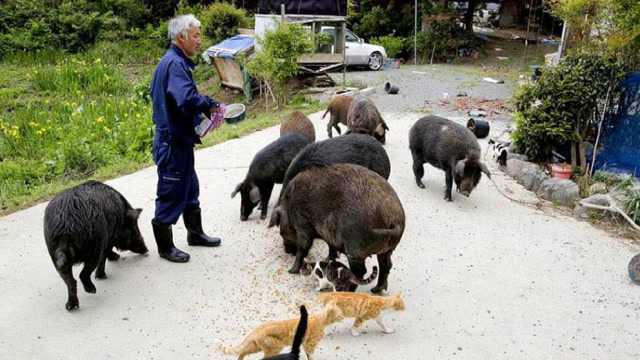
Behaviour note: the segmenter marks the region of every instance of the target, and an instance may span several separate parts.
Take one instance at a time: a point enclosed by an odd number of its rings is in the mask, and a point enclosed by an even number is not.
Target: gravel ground
[[[505,84],[494,84],[482,81],[485,76],[479,71],[473,71],[468,67],[437,64],[435,65],[404,66],[399,69],[385,70],[376,72],[366,71],[349,71],[346,76],[347,84],[369,87],[375,87],[376,93],[371,97],[382,112],[399,112],[416,111],[424,106],[426,100],[433,102],[442,99],[445,92],[454,97],[461,92],[466,92],[468,96],[490,99],[501,99],[506,100],[511,97],[515,86],[509,79],[505,79]],[[397,95],[389,95],[384,92],[384,86],[386,82],[397,85],[400,91]],[[331,73],[332,78],[341,85],[342,79],[342,73]]]
[[[391,182],[405,208],[407,228],[394,256],[388,291],[403,293],[408,310],[385,316],[396,334],[383,335],[374,322],[367,323],[360,338],[349,335],[350,320],[330,327],[313,358],[318,359],[640,359],[640,305],[638,287],[628,282],[626,264],[639,247],[551,210],[520,205],[503,198],[485,177],[469,199],[455,195],[452,204],[442,199],[444,184],[442,172],[426,166],[424,191],[414,184],[407,141],[408,128],[424,113],[408,112],[425,98],[378,95],[374,97],[391,127],[385,147],[392,162]],[[277,229],[268,229],[255,212],[246,223],[239,220],[239,200],[229,197],[256,151],[278,137],[278,126],[196,152],[206,231],[225,237],[221,248],[212,249],[186,247],[185,230],[180,222],[174,229],[176,244],[192,254],[189,264],[172,264],[157,257],[150,224],[153,212],[156,175],[153,167],[107,182],[123,193],[134,206],[144,208],[139,225],[151,253],[145,257],[123,252],[121,260],[107,265],[108,280],[96,281],[97,295],[79,292],[80,310],[72,314],[65,312],[66,290],[48,257],[42,234],[42,219],[46,203],[0,218],[0,288],[4,290],[0,306],[0,359],[233,359],[218,352],[218,343],[237,345],[248,331],[265,320],[290,318],[297,314],[296,306],[305,301],[315,312],[313,279],[286,273],[294,258],[284,254]],[[414,89],[436,101],[441,91],[455,92],[468,78],[462,75],[457,85],[444,86],[442,72],[437,71],[414,86],[407,80],[400,90]],[[489,160],[497,185],[514,197],[533,202],[531,194],[500,173]],[[325,121],[319,112],[311,116],[320,140],[325,138]],[[498,85],[486,84],[466,90],[483,94],[485,86],[499,96],[508,96]],[[320,240],[312,250],[311,259],[324,256],[326,248]],[[394,112],[396,104],[405,111]]]

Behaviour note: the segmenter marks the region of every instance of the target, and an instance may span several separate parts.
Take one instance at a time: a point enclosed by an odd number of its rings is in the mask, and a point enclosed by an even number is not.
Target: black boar
[[[322,117],[324,119],[327,113],[331,113],[329,122],[327,125],[327,133],[329,138],[332,138],[332,128],[335,128],[339,135],[341,134],[341,130],[337,123],[343,123],[346,127],[348,112],[350,107],[353,99],[351,96],[343,95],[338,95],[332,99]]]
[[[76,283],[71,270],[74,263],[85,263],[79,277],[86,292],[95,293],[96,289],[91,280],[91,274],[97,266],[96,278],[105,279],[105,259],[117,260],[120,256],[112,251],[114,247],[120,250],[129,250],[143,255],[148,251],[138,227],[137,221],[142,209],[133,209],[126,199],[117,191],[108,185],[95,181],[89,181],[57,194],[46,207],[44,219],[44,234],[47,247],[55,267],[68,287],[68,300],[65,308],[70,311],[79,308]]]
[[[280,126],[280,136],[282,136],[291,133],[298,133],[306,136],[309,140],[309,142],[315,142],[315,129],[312,123],[308,117],[299,111],[294,111],[290,116],[283,120]]]
[[[417,186],[421,188],[425,187],[421,180],[424,174],[423,164],[427,162],[433,166],[445,171],[446,181],[445,200],[452,201],[452,184],[454,179],[459,192],[468,197],[479,181],[483,172],[490,178],[491,174],[485,164],[480,161],[480,147],[474,134],[467,128],[450,120],[437,116],[431,115],[420,119],[412,126],[409,135],[409,142],[413,160],[413,170]]]
[[[377,173],[388,180],[390,173],[390,160],[385,150],[380,143],[368,135],[356,134],[350,134],[333,139],[328,139],[311,144],[303,149],[292,161],[287,170],[282,183],[282,189],[279,198],[281,197],[289,182],[299,173],[306,169],[313,167],[319,167],[341,163],[357,164],[365,167]],[[295,252],[295,247],[288,246],[285,242],[285,250],[289,253]]]
[[[330,250],[329,259],[335,259],[340,251],[347,256],[352,272],[361,280],[366,271],[365,260],[369,255],[377,255],[380,271],[378,282],[372,291],[379,292],[387,289],[387,279],[392,266],[391,255],[401,238],[405,227],[405,214],[401,203],[394,190],[384,178],[372,171],[362,166],[350,164],[337,164],[326,167],[309,169],[297,175],[287,187],[280,204],[274,211],[269,226],[279,225],[281,235],[286,243],[296,244],[296,260],[288,272],[299,273],[314,239],[319,237],[328,243]]]
[[[268,211],[268,203],[275,183],[282,183],[287,169],[294,158],[305,146],[309,144],[309,139],[304,135],[297,133],[293,133],[282,136],[262,149],[254,156],[245,179],[239,183],[231,195],[232,199],[239,191],[241,195],[241,200],[240,217],[241,221],[246,221],[256,206],[260,203],[261,215],[261,219],[265,219]]]
[[[373,136],[379,141],[384,144],[386,140],[386,133],[389,129],[375,105],[371,100],[363,96],[357,96],[352,102],[348,112],[347,121],[347,125],[349,129],[347,133],[358,133]]]

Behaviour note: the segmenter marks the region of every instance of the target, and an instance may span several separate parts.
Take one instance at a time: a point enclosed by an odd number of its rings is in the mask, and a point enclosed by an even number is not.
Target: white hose
[[[586,203],[581,200],[579,203],[582,206],[593,209],[609,211],[617,213],[623,216],[623,217],[631,226],[631,227],[637,231],[640,231],[640,226],[637,225],[625,212],[618,208],[614,206],[603,206],[592,204]]]

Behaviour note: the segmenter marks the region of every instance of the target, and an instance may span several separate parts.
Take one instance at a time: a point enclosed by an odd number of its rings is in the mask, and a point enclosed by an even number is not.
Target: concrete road
[[[392,162],[391,183],[403,203],[407,217],[405,234],[394,255],[389,292],[402,292],[408,310],[386,315],[396,334],[384,335],[374,322],[365,324],[365,333],[356,339],[349,334],[350,320],[330,327],[315,355],[319,359],[640,359],[640,288],[629,283],[626,273],[627,262],[639,248],[550,209],[541,210],[506,200],[485,177],[469,198],[455,196],[453,203],[443,201],[444,173],[427,166],[424,191],[414,184],[407,141],[408,130],[421,113],[383,113],[391,129],[386,147]],[[216,343],[238,344],[249,330],[263,321],[297,316],[296,305],[306,301],[316,311],[313,279],[286,273],[294,258],[284,254],[277,229],[268,229],[255,212],[247,223],[239,221],[239,199],[230,199],[230,193],[243,177],[255,152],[278,136],[277,126],[197,152],[205,226],[207,232],[225,237],[220,249],[192,248],[185,245],[185,231],[181,222],[174,230],[177,245],[193,255],[189,264],[174,264],[158,258],[150,224],[153,213],[156,175],[153,167],[107,182],[125,195],[134,206],[144,208],[139,225],[151,251],[146,257],[123,252],[121,260],[107,265],[108,280],[96,281],[97,295],[79,291],[80,309],[72,314],[65,311],[66,289],[47,254],[42,231],[44,203],[0,219],[0,359],[233,359],[219,352]],[[506,178],[492,166],[497,185],[517,198],[532,200],[531,195]],[[325,122],[316,113],[312,117],[320,139],[325,137]],[[318,240],[310,258],[323,257],[327,248]],[[271,203],[280,191],[277,186]]]

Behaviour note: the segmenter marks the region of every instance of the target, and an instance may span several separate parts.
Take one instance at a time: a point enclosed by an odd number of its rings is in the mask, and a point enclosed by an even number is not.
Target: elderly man
[[[220,238],[209,237],[203,232],[199,202],[199,184],[194,165],[194,146],[201,141],[193,128],[200,123],[200,113],[209,116],[213,112],[218,111],[219,104],[210,98],[199,94],[192,76],[194,64],[189,58],[195,56],[201,44],[200,33],[200,22],[192,15],[182,15],[169,21],[168,32],[172,44],[156,68],[151,85],[151,91],[153,106],[153,119],[156,129],[153,141],[153,157],[157,167],[158,178],[155,216],[152,222],[153,229],[160,257],[173,262],[187,262],[190,256],[173,245],[172,227],[182,215],[188,233],[187,243],[192,246],[218,246],[221,242]]]

